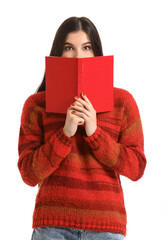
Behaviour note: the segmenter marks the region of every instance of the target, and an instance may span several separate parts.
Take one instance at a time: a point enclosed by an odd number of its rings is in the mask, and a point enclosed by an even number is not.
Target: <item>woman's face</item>
[[[91,43],[88,35],[83,31],[79,31],[75,32],[72,32],[68,34],[66,39],[65,42],[63,50],[62,57],[77,58],[94,57],[94,53],[93,52]]]

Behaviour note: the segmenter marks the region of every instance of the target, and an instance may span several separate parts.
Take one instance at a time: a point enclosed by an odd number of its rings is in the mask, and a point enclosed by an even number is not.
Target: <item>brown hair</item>
[[[94,54],[94,56],[103,56],[102,44],[101,43],[100,37],[97,30],[95,26],[88,18],[84,17],[79,17],[81,18],[76,17],[72,17],[67,19],[60,25],[60,26],[57,31],[54,39],[50,54],[50,56],[61,56],[63,52],[64,44],[68,34],[71,32],[73,32],[81,30],[88,34],[89,37],[91,42],[92,47]],[[45,91],[45,72],[44,75],[43,80],[42,82],[36,91],[36,92]]]

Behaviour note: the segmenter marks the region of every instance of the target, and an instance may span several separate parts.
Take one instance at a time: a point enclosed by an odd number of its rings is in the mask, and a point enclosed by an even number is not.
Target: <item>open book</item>
[[[111,111],[113,107],[113,56],[104,56],[84,58],[69,58],[49,56],[45,57],[46,63],[46,112],[66,113],[71,104],[75,101],[74,97],[77,96],[81,98],[81,93],[84,92],[92,104],[96,112],[100,112]]]

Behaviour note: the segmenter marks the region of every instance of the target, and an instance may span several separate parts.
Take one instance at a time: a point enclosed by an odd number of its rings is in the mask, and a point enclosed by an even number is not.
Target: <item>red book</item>
[[[100,112],[111,111],[113,108],[113,56],[104,56],[84,58],[69,58],[49,56],[50,57],[45,57],[46,63],[46,112],[66,113],[71,104],[75,101],[74,97],[77,96],[81,98],[80,94],[84,92],[92,104],[96,112]]]

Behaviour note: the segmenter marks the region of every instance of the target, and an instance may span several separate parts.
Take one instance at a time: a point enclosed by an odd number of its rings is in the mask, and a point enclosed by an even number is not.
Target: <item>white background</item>
[[[1,148],[0,189],[0,234],[3,239],[31,240],[32,230],[32,216],[37,188],[30,187],[23,183],[17,168],[18,154],[18,138],[21,112],[24,102],[29,95],[34,93],[42,79],[44,71],[44,57],[49,55],[51,47],[57,28],[67,18],[73,16],[85,16],[94,22],[100,34],[103,46],[104,55],[114,55],[115,59],[114,74],[114,85],[125,89],[132,93],[138,104],[142,120],[145,139],[145,152],[147,159],[147,167],[143,178],[136,183],[122,177],[122,181],[128,218],[127,233],[127,240],[167,239],[166,233],[167,225],[167,156],[166,151],[167,147],[167,110],[166,106],[167,100],[166,94],[167,70],[167,12],[166,1],[158,0],[131,0],[80,1],[32,0],[20,0],[0,2],[0,70],[1,74],[0,95],[1,113],[0,122],[0,144]]]

